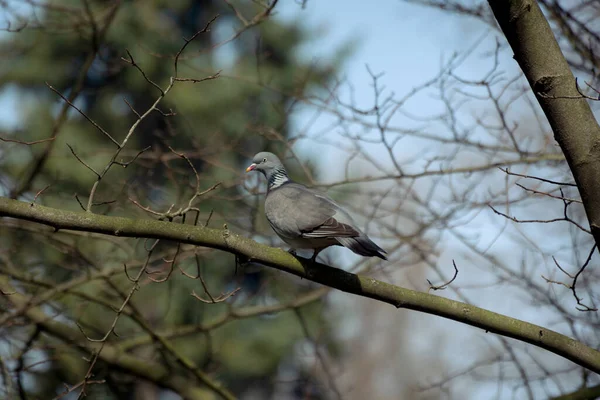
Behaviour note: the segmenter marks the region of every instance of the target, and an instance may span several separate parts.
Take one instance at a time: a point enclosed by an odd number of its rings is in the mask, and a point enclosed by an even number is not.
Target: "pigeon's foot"
[[[318,254],[319,254],[322,249],[315,249],[315,250],[312,257],[311,256],[311,261],[313,264],[316,263],[316,259]]]

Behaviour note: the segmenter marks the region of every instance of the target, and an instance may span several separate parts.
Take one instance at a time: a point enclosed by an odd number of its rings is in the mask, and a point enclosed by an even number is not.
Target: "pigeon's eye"
[[[267,162],[267,158],[263,158],[262,162],[265,163],[263,162]]]

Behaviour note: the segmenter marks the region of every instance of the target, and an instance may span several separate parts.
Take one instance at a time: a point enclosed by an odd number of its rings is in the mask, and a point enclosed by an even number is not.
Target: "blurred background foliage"
[[[197,172],[200,192],[221,184],[196,199],[199,224],[232,229],[248,236],[267,232],[255,192],[239,186],[240,176],[253,153],[264,149],[279,152],[284,149],[296,97],[307,98],[326,89],[350,49],[341,49],[330,66],[316,65],[298,56],[299,47],[318,39],[305,30],[299,21],[287,25],[270,18],[246,31],[227,2],[208,0],[81,1],[59,0],[44,3],[7,2],[2,11],[11,26],[0,42],[0,87],[13,89],[19,104],[18,128],[2,128],[2,137],[28,141],[53,139],[30,146],[5,142],[0,151],[2,195],[80,211],[98,177],[81,162],[101,173],[115,152],[117,146],[48,87],[52,86],[120,143],[137,117],[149,109],[161,93],[148,80],[165,89],[174,73],[174,57],[185,42],[217,15],[209,30],[190,42],[179,60],[178,77],[201,79],[223,70],[219,78],[199,83],[178,82],[158,106],[137,128],[116,161],[129,164],[126,169],[115,163],[98,185],[92,211],[102,214],[158,218],[140,207],[147,207],[160,213],[186,206],[196,189],[196,177],[190,164],[178,154],[185,154]],[[327,337],[327,323],[320,319],[323,305],[317,298],[298,309],[303,325],[293,311],[250,318],[227,318],[234,308],[284,303],[312,290],[312,285],[288,281],[286,277],[258,268],[242,269],[231,254],[172,243],[116,238],[99,239],[93,235],[52,233],[15,222],[13,227],[2,227],[3,261],[0,272],[12,277],[13,284],[35,296],[78,279],[82,282],[54,295],[44,310],[68,325],[78,324],[89,337],[100,338],[106,333],[132,284],[122,270],[134,275],[147,261],[150,274],[144,276],[130,306],[126,307],[108,341],[116,344],[142,338],[124,349],[142,358],[162,361],[177,374],[183,371],[135,322],[136,315],[148,322],[154,331],[167,335],[184,328],[189,333],[172,337],[176,348],[242,398],[303,398],[322,399],[319,377],[297,355],[308,335],[315,335],[335,353]],[[25,364],[20,373],[22,395],[27,399],[50,399],[83,379],[90,356],[41,332],[16,317],[13,324],[5,325],[1,330],[3,356],[21,354]],[[161,389],[97,362],[93,377],[107,384],[87,387],[87,398],[117,399],[168,398]],[[207,304],[190,295],[194,292],[208,300],[199,279],[192,279],[200,273],[214,298],[241,287],[234,297],[217,304]],[[263,11],[262,5],[235,1],[235,8],[250,21]],[[222,317],[227,321],[213,329],[202,329]],[[145,75],[130,64],[128,52]],[[278,385],[283,373],[288,381]],[[195,223],[193,215],[183,223]]]

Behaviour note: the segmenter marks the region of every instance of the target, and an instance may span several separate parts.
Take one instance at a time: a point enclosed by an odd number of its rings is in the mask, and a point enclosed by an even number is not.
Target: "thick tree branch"
[[[307,260],[296,258],[283,250],[269,247],[230,232],[225,228],[220,230],[153,220],[139,220],[120,217],[111,217],[82,212],[75,212],[60,210],[0,197],[0,216],[17,218],[50,226],[57,230],[62,229],[93,232],[116,236],[165,239],[223,250],[245,257],[269,266],[346,292],[392,304],[398,308],[406,308],[447,318],[538,346],[570,360],[597,373],[600,373],[600,352],[566,336],[545,328],[479,308],[474,306],[433,295],[409,290],[370,278],[357,275],[322,264],[313,264]]]
[[[581,197],[596,244],[600,247],[600,170],[600,129],[586,99],[578,92],[575,79],[550,27],[537,2],[533,0],[488,0],[497,20],[514,52],[514,58],[518,62],[547,118],[572,172],[580,192]]]
[[[596,399],[600,397],[600,385],[596,385],[592,387],[585,387],[571,393],[566,394],[556,397],[555,397],[550,400],[585,400]]]

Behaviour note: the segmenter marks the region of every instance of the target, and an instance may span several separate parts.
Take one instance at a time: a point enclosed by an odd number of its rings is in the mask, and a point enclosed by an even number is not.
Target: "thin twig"
[[[429,289],[434,291],[447,289],[446,288],[453,282],[454,282],[457,277],[458,273],[458,270],[456,264],[454,260],[452,260],[452,263],[455,271],[453,277],[448,281],[447,282],[442,284],[443,285],[434,286],[428,278],[427,281],[430,285]]]
[[[92,172],[99,178],[102,176],[89,165],[85,162],[77,155],[72,147],[67,143],[66,145],[68,146],[71,152],[79,162]]]
[[[81,114],[85,118],[98,130],[111,140],[118,148],[120,144],[104,129],[93,120],[85,113],[79,108],[72,103],[69,99],[64,96],[56,89],[47,82],[45,82],[46,86],[49,88],[59,96],[70,106]]]
[[[509,175],[511,175],[526,178],[533,179],[548,183],[565,186],[577,187],[577,185],[573,183],[560,182],[547,179],[534,176],[520,174],[512,172],[510,172],[508,168],[503,169],[500,167],[498,168]]]
[[[198,31],[188,39],[184,37],[183,39],[185,42],[183,46],[179,50],[176,54],[174,60],[174,66],[175,78],[178,74],[178,64],[179,58],[187,46],[202,33],[210,32],[210,27],[213,22],[219,17],[219,13],[210,19],[204,27],[204,28]]]
[[[16,143],[26,145],[32,145],[36,144],[55,140],[55,137],[52,137],[44,139],[33,141],[28,141],[30,142],[13,139],[9,139],[1,137],[0,136],[0,141],[5,142]]]

